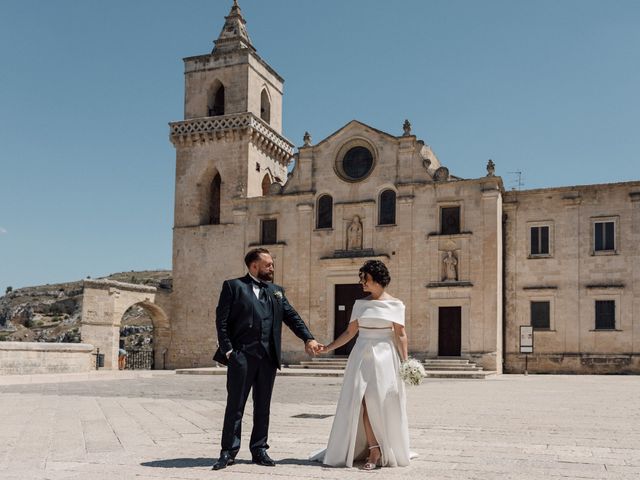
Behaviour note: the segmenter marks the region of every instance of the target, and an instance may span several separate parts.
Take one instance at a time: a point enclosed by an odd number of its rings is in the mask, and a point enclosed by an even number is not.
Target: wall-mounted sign
[[[520,353],[533,353],[533,326],[520,326]]]

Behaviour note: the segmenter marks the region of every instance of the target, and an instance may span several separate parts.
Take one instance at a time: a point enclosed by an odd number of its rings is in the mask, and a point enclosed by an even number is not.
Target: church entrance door
[[[363,298],[369,294],[363,291],[361,284],[337,284],[335,287],[335,305],[334,316],[335,322],[334,339],[339,337],[346,329],[350,320],[353,307],[356,299]],[[355,343],[357,335],[352,340],[335,351],[336,355],[349,355]]]
[[[456,307],[439,307],[438,345],[438,356],[461,356],[461,307]]]

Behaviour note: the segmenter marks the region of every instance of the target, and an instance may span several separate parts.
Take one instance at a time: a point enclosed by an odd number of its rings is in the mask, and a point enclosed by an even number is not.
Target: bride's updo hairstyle
[[[386,266],[382,261],[376,260],[368,260],[359,270],[359,274],[361,278],[366,274],[368,274],[371,276],[372,280],[379,284],[384,288],[389,284],[391,279],[388,270]]]

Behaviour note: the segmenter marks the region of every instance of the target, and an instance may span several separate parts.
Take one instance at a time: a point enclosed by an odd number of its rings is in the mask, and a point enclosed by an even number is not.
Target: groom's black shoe
[[[273,467],[277,466],[274,460],[270,458],[265,450],[260,450],[252,454],[252,462],[259,465],[264,466]]]
[[[222,451],[219,458],[216,463],[214,463],[212,470],[218,470],[226,468],[228,466],[232,465],[236,462],[233,457],[230,453],[226,451]]]

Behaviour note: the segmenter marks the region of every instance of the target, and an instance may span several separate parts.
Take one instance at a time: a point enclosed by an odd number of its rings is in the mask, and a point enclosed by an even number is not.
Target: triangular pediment
[[[354,119],[349,122],[313,146],[318,147],[327,142],[339,137],[343,137],[352,133],[368,131],[372,131],[391,140],[397,140],[397,137],[381,130],[375,128],[360,121]]]

